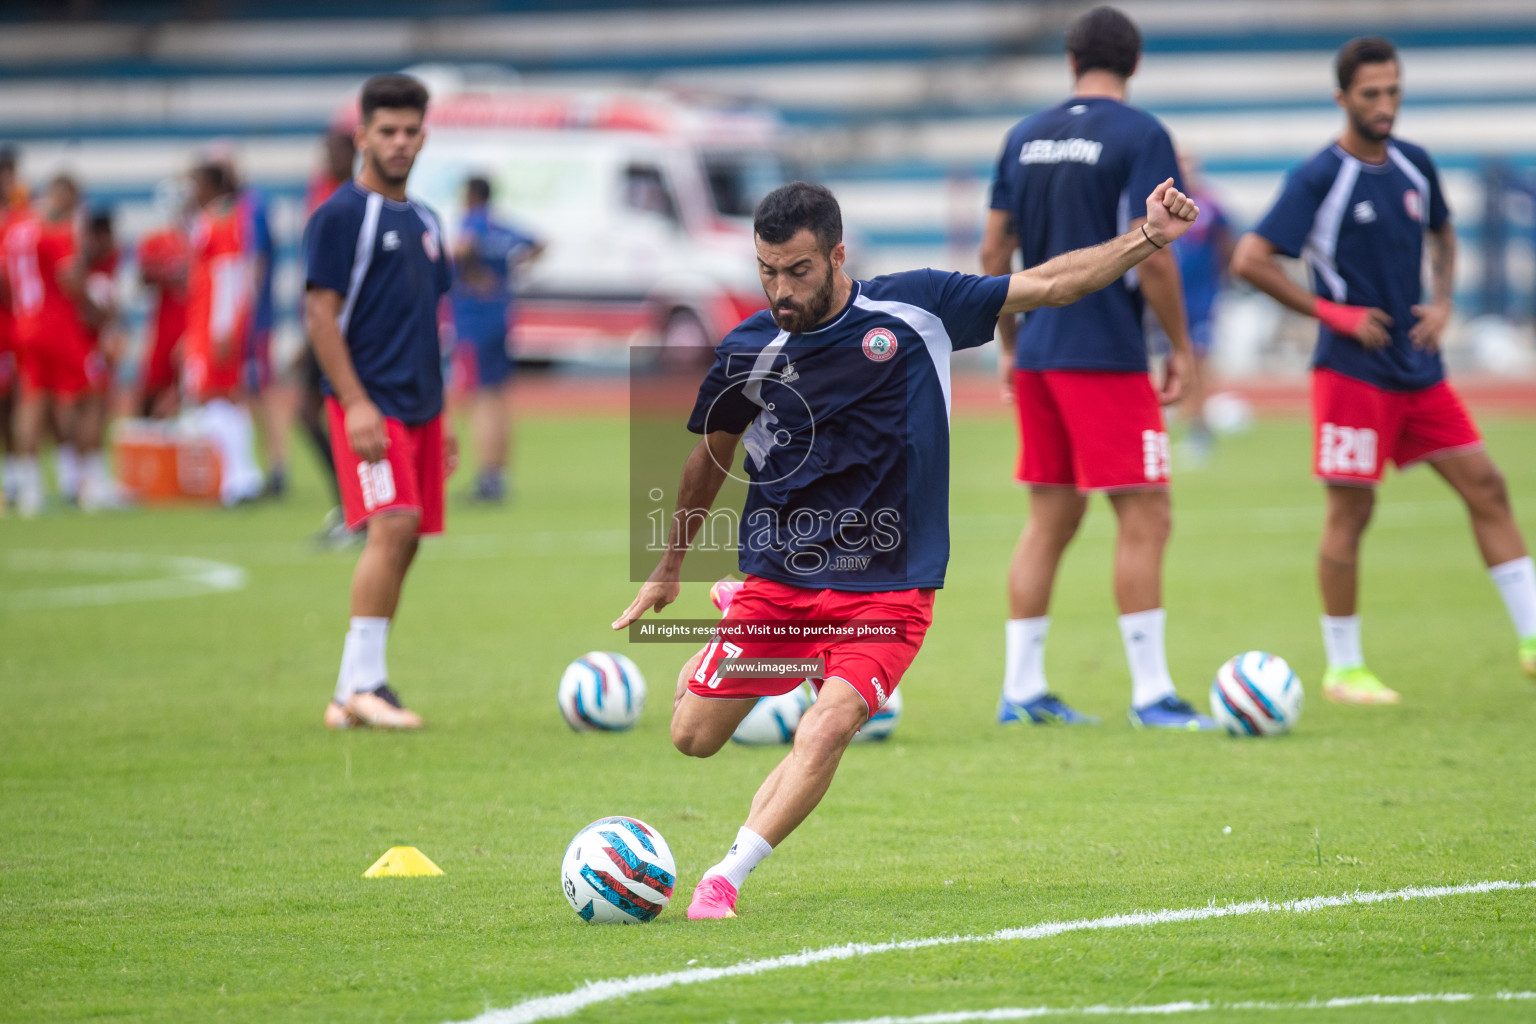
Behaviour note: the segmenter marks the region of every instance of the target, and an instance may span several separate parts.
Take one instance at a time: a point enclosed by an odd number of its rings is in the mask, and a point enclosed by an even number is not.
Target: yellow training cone
[[[445,874],[435,863],[413,846],[392,847],[363,874],[365,878],[435,876]]]

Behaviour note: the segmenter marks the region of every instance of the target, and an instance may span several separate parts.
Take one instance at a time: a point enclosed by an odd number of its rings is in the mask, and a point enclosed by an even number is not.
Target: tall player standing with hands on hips
[[[1327,512],[1318,561],[1327,663],[1323,693],[1336,702],[1359,704],[1397,703],[1400,696],[1364,666],[1357,601],[1359,550],[1386,460],[1402,468],[1426,461],[1452,486],[1468,508],[1479,549],[1520,637],[1518,657],[1526,672],[1536,677],[1536,572],[1511,509],[1504,478],[1485,450],[1478,430],[1446,378],[1438,348],[1452,308],[1456,238],[1435,167],[1424,149],[1391,136],[1401,101],[1401,69],[1395,49],[1386,39],[1363,37],[1348,42],[1337,55],[1335,99],[1347,118],[1340,138],[1291,174],[1278,200],[1256,229],[1241,239],[1233,258],[1235,272],[1289,308],[1318,319],[1320,325],[1312,381],[1315,474],[1327,488]],[[1275,257],[1302,257],[1312,269],[1313,292],[1292,281]],[[1421,270],[1427,246],[1433,284],[1431,301],[1423,302]]]
[[[1004,680],[997,718],[1001,724],[1097,724],[1098,718],[1077,712],[1047,688],[1044,660],[1051,596],[1060,561],[1080,526],[1091,493],[1107,494],[1118,522],[1112,581],[1133,691],[1128,717],[1134,726],[1176,730],[1213,729],[1214,723],[1177,696],[1166,661],[1161,584],[1163,554],[1171,531],[1168,436],[1159,404],[1175,402],[1194,368],[1179,271],[1173,252],[1159,250],[1123,278],[1069,307],[1035,312],[1016,330],[1012,316],[999,320],[1000,368],[1017,414],[1021,449],[1015,479],[1029,487],[1029,515],[1009,565]],[[1097,7],[1076,19],[1065,38],[1075,91],[1065,102],[1022,121],[1009,134],[999,161],[981,253],[986,273],[1007,273],[1018,250],[1026,268],[1137,228],[1139,199],[1165,178],[1177,179],[1177,161],[1169,134],[1154,117],[1125,103],[1129,80],[1140,64],[1141,36],[1131,19],[1111,7]],[[1153,390],[1142,323],[1144,306],[1150,306],[1172,344],[1164,383]]]
[[[420,716],[405,708],[388,684],[385,653],[388,630],[421,535],[442,533],[445,479],[457,462],[457,441],[442,423],[443,381],[436,309],[451,283],[451,270],[438,217],[406,196],[406,180],[423,143],[428,90],[406,74],[383,74],[368,80],[361,93],[361,123],[354,136],[363,159],[360,172],[315,210],[305,229],[306,326],[324,376],[331,444],[347,528],[366,527],[366,540],[351,582],[351,617],[335,692],[323,716],[327,727],[419,728]]]
[[[819,698],[801,720],[790,752],[758,788],[745,824],[724,859],[704,873],[688,908],[689,919],[733,917],[739,889],[750,872],[805,819],[826,793],[844,750],[868,717],[884,705],[920,648],[947,565],[949,366],[951,351],[989,342],[999,314],[1067,304],[1108,284],[1186,231],[1199,212],[1168,178],[1146,198],[1147,221],[1118,237],[1009,276],[978,277],[927,269],[856,282],[845,273],[840,209],[828,189],[800,181],[773,191],[758,206],[754,224],[759,272],[771,308],[750,316],[721,341],[687,427],[703,436],[684,465],[668,548],[633,602],[612,625],[617,630],[678,598],[683,559],[744,442],[750,484],[742,521],[739,567],[747,577],[723,619],[792,624],[818,620],[883,620],[903,623],[902,638],[875,644],[842,640],[714,642],[688,661],[679,677],[671,726],[673,744],[686,755],[708,758],[721,748],[760,697],[791,691],[801,678],[731,676],[721,663],[729,658],[824,658]]]

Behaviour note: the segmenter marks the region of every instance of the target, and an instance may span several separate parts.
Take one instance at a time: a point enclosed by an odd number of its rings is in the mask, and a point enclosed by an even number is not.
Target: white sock
[[[1016,704],[1023,704],[1043,696],[1048,690],[1044,667],[1045,643],[1049,627],[1050,619],[1048,615],[1031,618],[1012,619],[1005,621],[1005,677],[1003,685],[1003,696],[1005,701]]]
[[[1498,588],[1519,638],[1523,640],[1536,636],[1536,563],[1530,555],[1494,566],[1488,570],[1490,577]]]
[[[80,477],[79,460],[75,447],[71,444],[59,444],[55,452],[55,476],[59,491],[65,498],[74,498],[78,496]]]
[[[43,503],[43,492],[41,472],[36,457],[28,456],[17,457],[15,469],[16,501],[18,508],[23,515],[35,515],[40,511]]]
[[[227,505],[258,495],[261,488],[261,473],[255,462],[252,446],[254,431],[248,412],[223,399],[215,399],[208,402],[203,410],[203,424],[220,456],[221,481],[220,492],[221,501]]]
[[[1321,623],[1329,670],[1356,668],[1364,665],[1360,632],[1360,616],[1356,614],[1348,616],[1322,616]]]
[[[737,839],[721,862],[704,872],[705,876],[718,875],[727,879],[735,888],[740,889],[749,875],[773,850],[766,840],[743,825],[739,830]]]
[[[1133,685],[1132,707],[1143,708],[1175,693],[1166,660],[1164,638],[1166,614],[1164,609],[1159,608],[1122,615],[1118,619]]]
[[[382,617],[352,617],[346,638],[334,698],[339,703],[345,703],[353,693],[374,690],[388,681],[385,652],[390,619]]]
[[[11,454],[6,454],[3,460],[3,468],[0,468],[0,487],[7,498],[14,498],[17,488],[17,469],[20,458]]]

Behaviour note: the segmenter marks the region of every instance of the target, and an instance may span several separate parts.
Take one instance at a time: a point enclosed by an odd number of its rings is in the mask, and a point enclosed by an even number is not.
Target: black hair
[[[803,229],[810,229],[827,254],[842,241],[842,222],[839,204],[831,191],[822,185],[801,181],[796,181],[773,190],[760,201],[754,214],[754,233],[768,244],[782,244]]]
[[[1076,59],[1078,75],[1094,70],[1106,70],[1123,78],[1129,78],[1136,69],[1142,49],[1141,34],[1133,21],[1118,9],[1107,6],[1100,6],[1087,11],[1073,22],[1066,33],[1065,48]]]
[[[411,76],[398,73],[386,73],[373,76],[362,87],[360,103],[362,120],[366,124],[376,109],[410,109],[425,114],[429,98],[428,90],[422,82]]]
[[[18,157],[16,148],[8,144],[0,144],[0,167],[8,170],[15,171]]]
[[[1360,66],[1366,64],[1397,63],[1399,59],[1394,45],[1383,37],[1358,37],[1349,41],[1340,49],[1336,58],[1335,69],[1339,89],[1345,92],[1349,89]]]
[[[229,169],[225,164],[208,160],[194,167],[191,173],[194,179],[202,179],[217,196],[233,191],[234,185]]]
[[[491,197],[491,185],[486,178],[479,176],[469,178],[466,182],[466,191],[473,201],[481,203],[488,203]]]
[[[71,175],[67,173],[60,173],[53,176],[48,183],[49,187],[64,187],[68,189],[78,198],[81,194],[81,189],[77,180]]]
[[[88,216],[87,223],[88,228],[91,232],[105,234],[112,234],[114,226],[114,219],[113,212],[110,207],[97,206],[92,208]]]

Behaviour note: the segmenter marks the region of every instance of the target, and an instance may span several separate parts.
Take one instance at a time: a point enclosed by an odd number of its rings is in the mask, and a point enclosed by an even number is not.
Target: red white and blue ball
[[[676,871],[673,855],[659,832],[636,817],[616,816],[599,819],[579,831],[568,847],[561,864],[561,887],[568,901],[581,919],[594,924],[632,924],[652,921],[668,904],[675,889]]]
[[[575,660],[565,670],[560,681],[557,698],[560,710],[567,724],[575,731],[619,731],[631,728],[642,714],[646,696],[646,683],[638,667],[626,656],[613,652],[593,651]]]
[[[1240,736],[1275,736],[1289,731],[1301,717],[1304,699],[1303,688],[1300,680],[1283,658],[1261,651],[1249,651],[1228,660],[1217,672],[1210,691],[1211,714],[1230,734]]]

